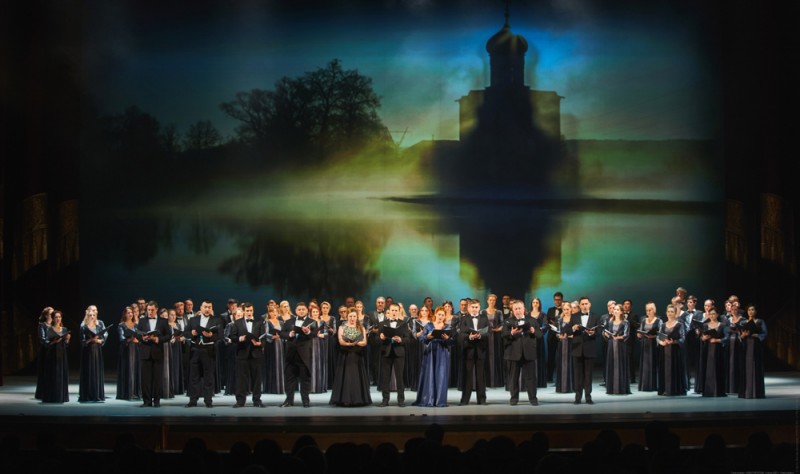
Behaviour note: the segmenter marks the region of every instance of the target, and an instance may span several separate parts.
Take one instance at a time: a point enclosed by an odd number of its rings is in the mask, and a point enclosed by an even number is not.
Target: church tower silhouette
[[[508,6],[506,6],[504,26],[487,40],[486,49],[490,59],[490,85],[482,90],[473,90],[459,99],[459,120],[460,146],[456,149],[445,150],[437,157],[444,192],[448,194],[458,193],[465,187],[480,184],[495,195],[509,193],[534,197],[550,187],[552,174],[561,159],[560,97],[556,92],[533,90],[525,84],[525,56],[529,48],[527,40],[522,36],[513,33],[510,28]]]

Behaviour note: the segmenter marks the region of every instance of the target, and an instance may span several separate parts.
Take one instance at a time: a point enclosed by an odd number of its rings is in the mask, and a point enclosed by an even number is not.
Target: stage
[[[311,394],[311,408],[302,408],[298,392],[295,407],[280,408],[284,395],[263,395],[264,408],[247,407],[234,409],[234,396],[216,395],[213,407],[184,408],[189,398],[162,399],[160,408],[142,408],[139,401],[114,400],[116,388],[113,377],[106,378],[106,401],[102,403],[78,403],[77,372],[70,379],[70,402],[63,404],[44,404],[34,399],[35,376],[6,376],[0,394],[1,434],[19,436],[23,448],[33,449],[38,435],[54,436],[64,448],[79,450],[104,450],[112,448],[117,434],[132,433],[140,445],[163,451],[179,451],[188,439],[201,436],[212,450],[227,451],[234,441],[254,442],[263,438],[274,439],[286,451],[301,434],[311,434],[323,449],[335,442],[350,441],[375,445],[388,440],[401,449],[407,439],[420,436],[431,423],[443,425],[446,443],[468,450],[477,439],[505,435],[520,443],[537,431],[547,432],[551,449],[578,449],[603,429],[615,429],[624,444],[634,442],[644,444],[644,427],[653,420],[663,420],[679,436],[683,447],[701,446],[708,433],[720,433],[729,446],[743,446],[752,432],[767,431],[775,443],[786,442],[797,445],[797,429],[800,410],[800,372],[769,373],[766,379],[766,399],[746,400],[733,396],[722,398],[706,398],[693,394],[681,397],[662,397],[652,392],[640,393],[633,384],[631,395],[607,395],[596,379],[593,390],[594,405],[573,405],[573,394],[557,394],[552,387],[538,390],[539,406],[531,406],[522,392],[518,406],[509,406],[509,393],[499,387],[487,390],[489,406],[476,406],[474,395],[470,406],[458,406],[460,392],[451,388],[449,395],[450,406],[445,408],[421,408],[411,406],[416,392],[406,391],[406,408],[397,407],[394,392],[389,407],[342,408],[329,406],[330,393]],[[372,400],[380,402],[381,396],[373,387]]]

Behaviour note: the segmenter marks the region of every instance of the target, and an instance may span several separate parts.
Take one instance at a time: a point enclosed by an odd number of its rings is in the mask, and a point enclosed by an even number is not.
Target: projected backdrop
[[[182,299],[249,300],[262,309],[267,299],[328,299],[337,304],[349,294],[370,303],[379,294],[418,305],[426,295],[437,301],[506,293],[528,300],[536,294],[549,306],[553,292],[561,289],[569,300],[588,294],[600,310],[608,298],[632,298],[639,313],[649,298],[663,307],[679,284],[701,298],[722,296],[722,168],[716,147],[715,79],[699,17],[671,14],[656,1],[651,11],[597,10],[577,1],[566,7],[537,8],[523,2],[369,2],[336,6],[334,2],[150,6],[137,2],[107,2],[86,12],[83,71],[89,96],[82,128],[82,249],[84,298],[114,317],[139,295],[166,305]]]

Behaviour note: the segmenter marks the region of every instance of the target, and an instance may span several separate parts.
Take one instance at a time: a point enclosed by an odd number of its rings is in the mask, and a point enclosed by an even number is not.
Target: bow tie
[[[589,314],[587,313],[582,313],[582,316],[589,316]]]
[[[472,316],[473,319],[476,319],[480,316]]]
[[[158,318],[154,317],[149,317],[148,319],[152,320],[156,320]]]
[[[252,319],[246,319],[246,322],[251,323],[255,320]]]

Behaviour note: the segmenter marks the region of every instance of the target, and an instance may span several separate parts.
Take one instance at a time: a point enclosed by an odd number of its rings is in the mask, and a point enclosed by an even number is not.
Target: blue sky
[[[486,40],[504,25],[504,6],[502,2],[383,1],[379,2],[194,2],[166,7],[156,2],[104,2],[86,11],[83,61],[86,84],[103,113],[118,113],[132,104],[184,132],[197,120],[210,120],[226,135],[232,134],[236,124],[222,113],[218,104],[232,99],[237,92],[255,88],[270,89],[280,76],[294,77],[324,66],[334,58],[341,59],[344,69],[355,69],[373,79],[373,87],[382,98],[380,116],[398,140],[407,128],[403,147],[424,139],[458,139],[458,109],[456,101],[471,90],[488,86],[489,57],[485,50]],[[530,46],[526,59],[526,83],[534,89],[553,90],[562,95],[562,131],[568,139],[637,139],[714,138],[716,131],[716,86],[699,20],[683,11],[671,12],[655,1],[653,9],[592,9],[593,2],[576,0],[560,2],[511,2],[510,22],[513,33],[524,35]]]

